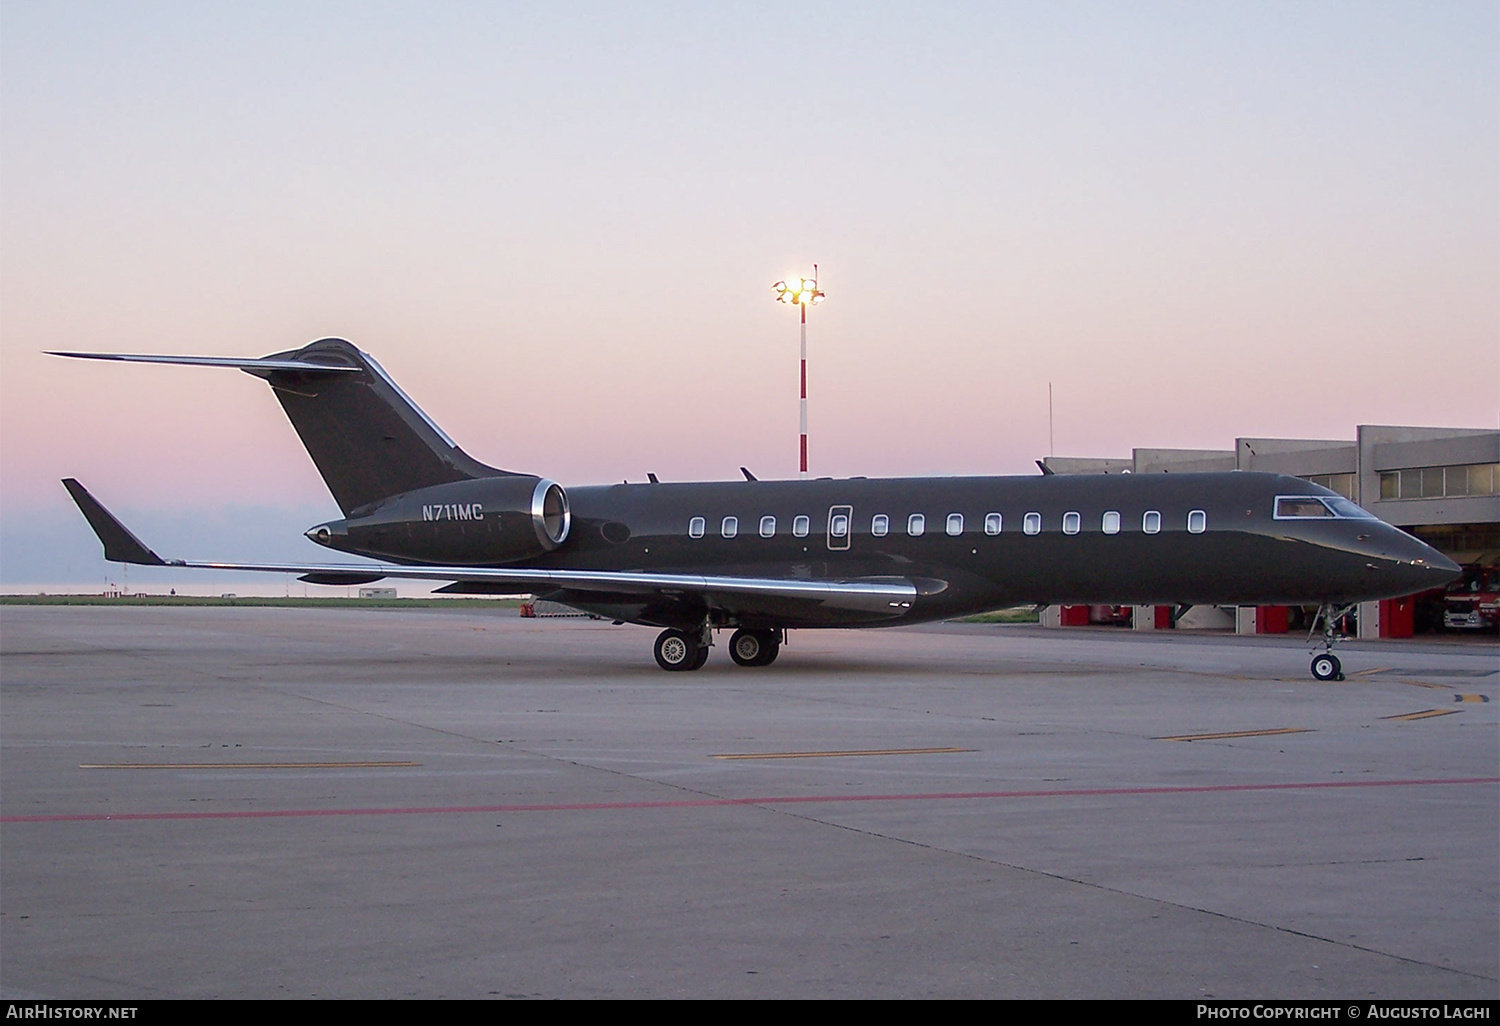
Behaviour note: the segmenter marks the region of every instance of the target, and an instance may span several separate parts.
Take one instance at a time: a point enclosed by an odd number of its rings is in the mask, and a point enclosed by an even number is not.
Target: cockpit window
[[[1311,496],[1281,496],[1276,499],[1276,519],[1332,518],[1335,514],[1319,498]]]
[[[1340,496],[1278,496],[1276,500],[1275,519],[1306,519],[1331,518],[1374,519],[1372,515],[1351,501]]]
[[[1357,519],[1377,519],[1369,512],[1350,500],[1341,496],[1333,496],[1329,497],[1321,497],[1323,502],[1334,509],[1336,516]]]

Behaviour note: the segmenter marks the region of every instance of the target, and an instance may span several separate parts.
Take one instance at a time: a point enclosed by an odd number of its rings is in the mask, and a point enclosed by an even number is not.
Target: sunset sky
[[[46,348],[258,356],[337,334],[367,350],[475,458],[571,483],[732,478],[744,464],[765,478],[796,474],[797,314],[773,302],[772,283],[820,264],[828,301],[809,315],[811,466],[817,476],[1028,473],[1048,450],[1047,388],[1053,382],[1058,455],[1126,455],[1132,446],[1230,448],[1236,435],[1351,438],[1358,422],[1496,427],[1500,392],[1500,5],[1484,2],[811,4],[104,3],[7,0],[0,8],[0,582],[95,574],[96,546],[57,481],[71,475],[157,531],[196,525],[191,549],[148,536],[171,555],[257,558],[260,532],[288,530],[287,554],[320,557],[299,531],[337,510],[267,387],[236,371],[90,364],[42,356]]]

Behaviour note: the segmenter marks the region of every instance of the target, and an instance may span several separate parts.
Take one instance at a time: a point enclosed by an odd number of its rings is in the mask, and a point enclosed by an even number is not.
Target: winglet
[[[168,563],[147,547],[100,503],[75,479],[70,478],[61,481],[103,544],[105,558],[110,561],[146,565],[166,565]]]

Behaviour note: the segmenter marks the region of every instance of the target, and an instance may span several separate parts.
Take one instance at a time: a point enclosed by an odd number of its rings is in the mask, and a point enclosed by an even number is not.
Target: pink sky
[[[1500,398],[1500,18],[1493,3],[1264,5],[957,6],[928,21],[901,7],[658,8],[320,5],[185,9],[177,5],[7,4],[0,18],[0,515],[66,507],[57,478],[74,474],[115,504],[173,510],[331,503],[265,384],[232,371],[93,365],[41,356],[49,348],[258,356],[338,334],[367,349],[472,456],[571,483],[736,477],[742,463],[766,478],[796,473],[797,324],[769,286],[818,262],[830,300],[810,314],[811,463],[814,475],[1026,474],[1047,450],[1047,382],[1055,383],[1057,453],[1123,456],[1132,446],[1229,447],[1236,435],[1351,438],[1358,422],[1495,427]]]

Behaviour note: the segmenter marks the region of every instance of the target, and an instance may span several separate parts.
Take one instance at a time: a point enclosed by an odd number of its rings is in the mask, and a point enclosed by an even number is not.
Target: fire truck
[[[1444,598],[1443,624],[1446,629],[1500,631],[1500,567],[1474,565],[1465,566],[1463,576],[1447,586]]]

